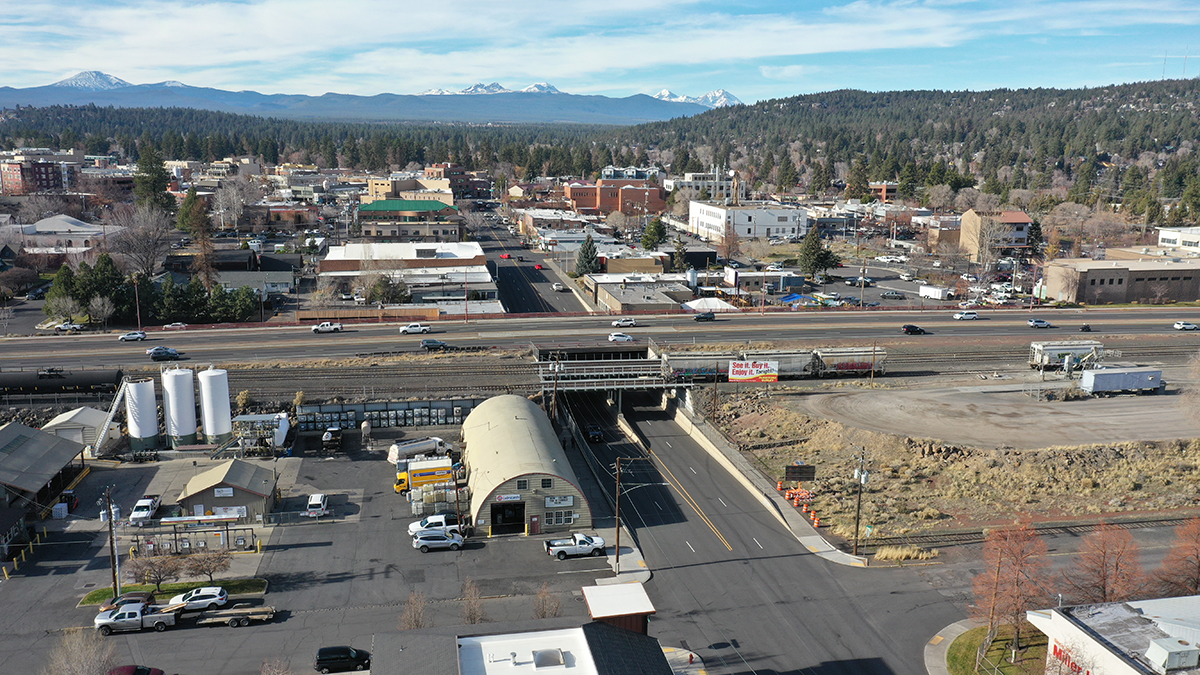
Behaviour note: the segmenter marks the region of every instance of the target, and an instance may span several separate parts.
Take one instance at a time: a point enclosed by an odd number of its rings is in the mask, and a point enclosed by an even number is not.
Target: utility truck
[[[394,444],[389,447],[388,454],[388,461],[394,464],[403,459],[413,458],[419,455],[444,455],[449,454],[451,446],[442,439],[437,437],[427,437]]]

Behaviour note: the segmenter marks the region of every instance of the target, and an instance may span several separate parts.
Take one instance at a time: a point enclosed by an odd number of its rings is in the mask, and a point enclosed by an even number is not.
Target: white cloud
[[[809,3],[781,3],[745,14],[700,0],[628,0],[567,6],[548,2],[504,3],[479,0],[452,3],[396,3],[392,0],[349,0],[333,5],[324,0],[214,0],[200,4],[121,0],[87,3],[64,0],[45,0],[8,7],[0,21],[0,40],[30,48],[0,53],[1,85],[36,87],[85,69],[102,70],[135,83],[176,79],[199,86],[291,93],[414,93],[431,87],[460,88],[485,79],[514,88],[545,79],[570,92],[639,90],[633,83],[691,81],[724,73],[735,81],[710,81],[707,87],[737,89],[739,75],[791,83],[812,73],[813,63],[769,64],[853,52],[862,55],[980,45],[975,49],[997,48],[1005,37],[1021,36],[1029,46],[1065,35],[1080,39],[1129,29],[1200,25],[1200,6],[1183,0],[1053,2],[1049,1],[859,0],[808,10]]]

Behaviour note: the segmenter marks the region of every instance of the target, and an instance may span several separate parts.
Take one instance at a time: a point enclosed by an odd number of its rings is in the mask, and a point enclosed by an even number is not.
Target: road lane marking
[[[694,468],[690,467],[689,468],[692,472],[694,475],[698,475]]]
[[[752,537],[752,540],[758,545],[760,549],[763,549],[763,547],[761,543],[757,541],[757,539]]]
[[[728,508],[728,506],[722,499],[718,497],[718,501],[725,507]]]
[[[689,542],[685,540],[685,544],[690,548],[694,554],[696,551]]]
[[[673,446],[668,442],[670,441],[664,441],[664,442],[667,446],[668,447],[673,449]]]
[[[733,548],[710,519],[706,515],[696,502],[678,480],[671,471],[654,452],[650,449],[649,454],[655,461],[656,466],[660,467],[662,471],[666,472],[667,481],[694,510],[701,519],[708,525],[710,529],[726,547],[728,551],[732,552]]]
[[[656,500],[655,502],[654,501],[655,505],[661,512],[663,510],[661,506]]]

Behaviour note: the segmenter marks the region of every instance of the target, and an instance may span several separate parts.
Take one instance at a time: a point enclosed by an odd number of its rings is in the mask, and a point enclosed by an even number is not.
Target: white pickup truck
[[[154,494],[148,494],[136,502],[129,519],[131,524],[140,526],[148,524],[153,518],[161,502],[161,496]]]
[[[343,327],[341,323],[329,322],[322,322],[317,325],[312,327],[312,333],[337,333],[342,331]]]
[[[548,540],[543,543],[548,554],[562,560],[570,556],[584,556],[588,555],[597,556],[603,555],[605,551],[605,543],[603,539],[597,536],[591,536],[578,533],[574,533],[569,538]]]
[[[106,636],[114,632],[139,630],[150,628],[160,632],[176,624],[181,606],[169,606],[163,607],[146,605],[141,603],[131,603],[111,610],[99,613],[94,619],[94,628],[102,635]]]
[[[405,334],[417,333],[426,334],[430,332],[431,328],[429,325],[420,323],[410,323],[400,329],[400,333]]]

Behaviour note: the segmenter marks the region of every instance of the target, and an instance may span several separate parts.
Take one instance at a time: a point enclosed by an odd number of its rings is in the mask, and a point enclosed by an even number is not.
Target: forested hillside
[[[374,170],[447,160],[518,180],[541,176],[590,175],[607,164],[661,164],[675,174],[721,166],[739,170],[748,183],[766,192],[823,193],[864,197],[868,180],[898,181],[900,197],[937,206],[973,206],[972,195],[980,192],[1039,213],[1067,201],[1099,210],[1119,210],[1128,222],[1192,224],[1200,215],[1200,81],[1175,80],[1070,90],[1033,89],[978,92],[906,91],[876,93],[842,90],[717,109],[693,117],[623,128],[576,125],[517,125],[308,123],[192,110],[79,107],[22,108],[0,112],[0,146],[78,146],[93,154],[117,153],[136,160],[139,145],[154,144],[166,158],[212,160],[232,154],[257,154],[269,162],[288,161]]]

